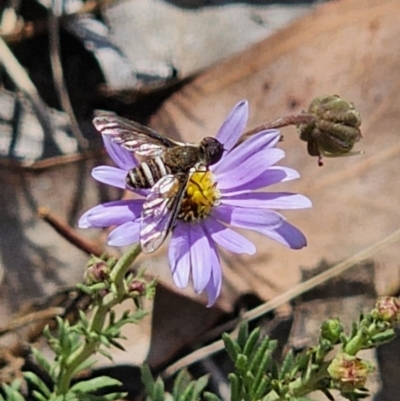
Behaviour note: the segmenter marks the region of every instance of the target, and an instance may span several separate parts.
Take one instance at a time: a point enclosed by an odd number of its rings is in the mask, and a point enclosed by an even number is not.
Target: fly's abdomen
[[[161,157],[157,157],[148,160],[142,163],[137,167],[130,170],[127,175],[126,179],[126,183],[128,188],[137,189],[147,189],[153,187],[156,182],[160,179],[166,175],[171,173],[170,169],[165,164]]]

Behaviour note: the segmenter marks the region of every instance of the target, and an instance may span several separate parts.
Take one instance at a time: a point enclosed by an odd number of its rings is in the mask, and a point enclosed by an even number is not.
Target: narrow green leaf
[[[50,374],[52,366],[52,365],[41,353],[41,352],[34,348],[32,348],[32,352],[36,360],[39,365],[46,373]]]
[[[188,370],[182,369],[177,375],[175,379],[173,388],[172,392],[172,396],[174,400],[178,400],[180,394],[182,394],[187,385],[190,383],[190,377],[187,371]]]
[[[241,391],[241,385],[238,376],[233,373],[232,373],[228,375],[228,378],[230,382],[231,386],[231,401],[240,401],[242,392]]]
[[[253,383],[252,389],[251,389],[254,394],[255,394],[259,391],[257,390],[261,383],[263,378],[265,377],[266,372],[266,368],[271,358],[271,354],[270,351],[266,351],[260,363],[259,367],[255,373],[254,371],[255,377]]]
[[[264,355],[269,349],[271,345],[271,342],[268,337],[267,337],[263,339],[261,343],[258,347],[254,355],[251,359],[248,369],[249,369],[255,376],[257,372],[260,364],[263,359]]]
[[[194,382],[191,382],[186,388],[182,394],[180,395],[179,400],[180,401],[190,401],[192,397],[194,390]]]
[[[7,401],[25,401],[24,397],[21,395],[19,389],[14,388],[9,385],[5,384],[4,383],[2,387],[5,393]]]
[[[41,393],[47,397],[49,397],[51,394],[50,390],[44,382],[35,373],[31,372],[24,372],[23,375],[27,380],[37,386]]]
[[[204,399],[207,401],[221,401],[221,399],[217,396],[214,394],[210,392],[205,392],[203,395]]]
[[[253,353],[255,345],[256,345],[259,339],[260,335],[260,329],[258,328],[254,330],[253,330],[250,335],[244,347],[243,352],[249,359]]]
[[[152,374],[148,365],[147,364],[143,364],[141,368],[141,379],[146,389],[148,395],[150,396],[153,394],[154,388],[154,380]]]
[[[123,351],[126,351],[126,349],[117,341],[113,339],[110,339],[110,343],[115,347]]]
[[[88,393],[97,391],[106,387],[115,386],[119,386],[122,384],[119,380],[105,376],[102,376],[79,382],[75,384],[71,387],[70,391],[76,393]]]
[[[85,313],[83,310],[79,310],[79,316],[80,322],[84,328],[87,328],[89,326],[89,322]]]
[[[47,401],[49,400],[49,396],[46,396],[44,395],[40,392],[36,390],[35,389],[32,393],[33,396],[35,401]]]
[[[237,358],[238,353],[240,353],[240,349],[238,345],[228,334],[224,333],[222,336],[223,342],[224,340],[225,349],[227,352],[232,361],[235,363]]]
[[[248,329],[248,323],[245,321],[240,324],[239,329],[238,337],[237,342],[239,346],[241,351],[243,351],[247,342],[249,334]]]
[[[292,350],[289,350],[286,355],[282,363],[281,368],[279,374],[279,379],[283,379],[285,376],[291,372],[294,366],[295,360],[294,354],[293,354]]]
[[[101,347],[98,351],[98,353],[99,353],[104,356],[112,362],[114,362],[113,357],[110,353],[102,348]]]
[[[208,384],[209,376],[208,374],[201,377],[195,382],[194,395],[196,397],[202,392],[207,385]]]
[[[251,397],[255,400],[258,400],[263,397],[264,394],[266,393],[269,386],[270,382],[269,378],[265,377],[263,377],[260,381],[257,388],[254,389],[253,393],[253,397]]]
[[[160,378],[158,378],[154,385],[154,390],[152,396],[152,400],[155,401],[164,401],[165,394],[165,390],[164,383]]]

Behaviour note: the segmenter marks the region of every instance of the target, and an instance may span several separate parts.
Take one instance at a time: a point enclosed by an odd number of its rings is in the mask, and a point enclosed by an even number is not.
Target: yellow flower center
[[[209,171],[198,171],[193,173],[188,184],[181,207],[178,218],[189,222],[198,221],[205,218],[210,214],[212,207],[219,204],[220,194],[216,187],[216,183],[214,180],[214,175]]]

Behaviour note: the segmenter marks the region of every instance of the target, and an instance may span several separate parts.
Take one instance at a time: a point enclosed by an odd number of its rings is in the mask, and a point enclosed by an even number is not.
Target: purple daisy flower
[[[293,169],[273,165],[284,157],[284,151],[275,147],[281,135],[278,130],[268,130],[259,132],[236,147],[235,145],[242,134],[248,118],[248,102],[242,101],[235,106],[221,127],[216,137],[224,145],[225,153],[218,163],[209,167],[209,172],[194,172],[188,185],[175,226],[172,232],[168,253],[169,262],[174,282],[180,288],[186,288],[191,277],[196,293],[206,292],[208,296],[208,306],[212,305],[220,294],[222,278],[221,266],[217,250],[217,245],[233,253],[255,254],[256,249],[252,242],[229,227],[237,227],[256,231],[277,241],[293,249],[299,249],[307,245],[305,236],[273,209],[295,209],[311,207],[311,201],[303,195],[284,192],[265,192],[255,191],[274,184],[298,178],[299,174]],[[110,202],[96,206],[85,213],[79,221],[79,228],[87,228],[117,226],[109,233],[108,244],[114,246],[125,246],[140,241],[141,236],[147,235],[141,227],[142,210],[149,190],[136,190],[143,198]],[[107,136],[103,135],[105,146],[117,167],[101,166],[93,169],[92,176],[100,182],[126,190],[126,178],[128,171],[137,166],[138,162],[131,153],[117,144],[111,142]]]

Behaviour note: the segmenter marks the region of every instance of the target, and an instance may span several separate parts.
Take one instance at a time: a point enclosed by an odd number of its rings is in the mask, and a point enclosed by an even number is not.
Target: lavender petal
[[[139,242],[140,227],[140,223],[137,221],[132,221],[123,224],[119,226],[110,232],[108,236],[108,244],[112,246],[124,246]]]
[[[280,139],[280,132],[276,130],[265,130],[267,131],[262,131],[253,136],[227,154],[223,158],[216,166],[212,166],[211,169],[215,174],[220,174],[230,171],[243,163],[252,156],[268,149],[272,149]]]
[[[192,279],[195,292],[200,293],[204,290],[211,277],[211,261],[210,244],[201,224],[194,224],[190,226],[190,242],[191,246],[190,250]]]
[[[256,251],[254,244],[244,237],[229,228],[226,227],[215,219],[210,217],[205,221],[204,226],[208,233],[214,241],[224,248],[234,253],[245,253],[251,255],[253,255]]]
[[[190,254],[190,240],[189,225],[184,223],[178,223],[172,235],[168,253],[169,262],[171,269],[174,282],[178,288],[183,288],[187,287],[189,279],[191,267]]]
[[[212,273],[209,281],[207,284],[205,289],[207,293],[208,299],[207,307],[211,307],[219,296],[221,291],[222,281],[222,269],[217,251],[213,242],[210,239],[211,265]]]
[[[278,228],[273,230],[264,230],[263,234],[271,238],[280,243],[293,249],[300,249],[306,246],[307,242],[306,238],[302,232],[292,225],[286,221]]]
[[[275,209],[295,209],[308,208],[312,206],[311,201],[306,197],[302,195],[294,193],[274,192],[258,192],[254,193],[246,192],[248,193],[232,194],[224,194],[220,201],[224,204],[245,208],[247,207],[252,208]]]
[[[115,201],[102,204],[92,208],[82,215],[78,223],[80,228],[108,227],[114,225],[119,225],[136,219],[140,216],[144,201],[142,200],[124,200],[120,201]]]
[[[273,166],[258,176],[244,184],[237,186],[233,182],[231,187],[224,190],[220,190],[223,196],[230,195],[230,196],[263,188],[278,183],[288,181],[299,178],[299,174],[296,170],[289,168],[278,166]]]
[[[223,144],[225,151],[230,151],[236,143],[242,134],[248,119],[248,103],[246,100],[242,100],[242,101],[235,105],[217,133],[216,138]]]
[[[258,227],[273,229],[280,227],[285,220],[281,215],[273,211],[264,209],[254,208],[241,208],[223,204],[213,209],[212,214],[213,217],[233,226],[253,230],[257,230]]]
[[[126,187],[126,178],[127,172],[116,167],[106,166],[100,166],[92,169],[92,177],[98,181],[114,187],[125,189]]]
[[[280,149],[267,149],[266,151],[258,152],[247,159],[246,162],[237,165],[229,171],[218,174],[217,178],[218,184],[218,189],[225,190],[227,189],[245,185],[259,176],[264,173],[266,174],[268,169],[270,166],[269,162],[275,162],[284,157],[284,152]]]
[[[127,171],[137,166],[138,164],[137,160],[134,157],[131,152],[130,152],[119,145],[111,141],[111,139],[106,135],[102,135],[103,141],[108,154],[112,159],[118,167],[126,171]]]

